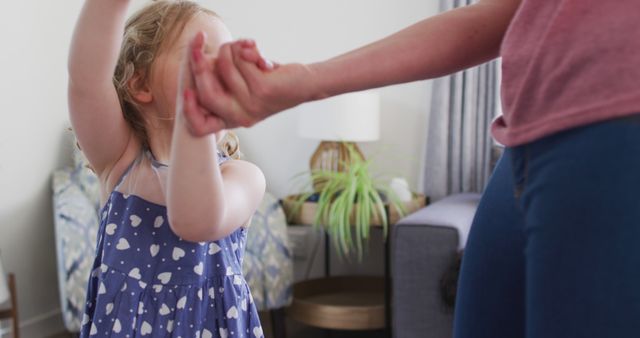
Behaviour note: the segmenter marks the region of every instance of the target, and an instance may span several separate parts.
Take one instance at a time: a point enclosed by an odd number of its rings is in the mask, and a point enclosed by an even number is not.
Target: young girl
[[[81,337],[105,336],[114,337],[262,337],[262,331],[257,313],[241,269],[247,226],[264,193],[265,183],[261,171],[249,162],[229,159],[237,155],[237,142],[223,133],[194,138],[187,128],[182,113],[182,81],[178,76],[191,39],[198,34],[204,46],[204,55],[211,61],[220,44],[230,40],[229,32],[216,14],[190,1],[157,1],[143,8],[125,23],[124,18],[130,0],[86,0],[75,30],[69,61],[69,99],[71,119],[81,147],[101,181],[103,204],[94,269],[90,279]],[[188,106],[194,98],[185,90]],[[217,145],[221,145],[225,153],[217,152]]]

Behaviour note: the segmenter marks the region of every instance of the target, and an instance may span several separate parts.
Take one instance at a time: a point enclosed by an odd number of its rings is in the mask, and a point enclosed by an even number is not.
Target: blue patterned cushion
[[[259,208],[254,215],[249,228],[246,251],[243,264],[243,271],[252,293],[256,305],[259,310],[275,309],[289,305],[292,297],[293,267],[290,248],[288,242],[286,217],[278,201],[271,195],[267,193],[264,198]]]
[[[98,225],[99,224],[95,201],[83,191],[77,181],[80,176],[75,169],[68,169],[56,171],[53,176],[53,202],[57,260],[60,297],[64,322],[67,329],[72,332],[79,331],[85,303],[87,281],[92,265],[95,249]]]
[[[72,181],[79,187],[95,206],[96,211],[99,211],[101,206],[99,205],[100,199],[100,187],[98,179],[94,172],[89,167],[89,162],[81,151],[76,147],[74,147],[73,159],[74,161],[74,167],[72,173]]]

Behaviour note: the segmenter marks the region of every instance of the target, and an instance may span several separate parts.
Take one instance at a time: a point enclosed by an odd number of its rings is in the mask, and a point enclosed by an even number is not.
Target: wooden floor
[[[385,338],[383,331],[363,331],[359,332],[355,331],[327,331],[303,325],[292,320],[287,320],[287,338]],[[278,337],[273,337],[271,331],[270,318],[268,313],[262,313],[261,311],[260,316],[266,338],[280,338]],[[77,336],[67,333],[61,333],[46,338],[76,338]]]

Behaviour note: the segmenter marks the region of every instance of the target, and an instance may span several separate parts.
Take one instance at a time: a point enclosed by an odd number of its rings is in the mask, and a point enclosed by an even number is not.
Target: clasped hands
[[[262,56],[254,42],[250,40],[238,40],[221,45],[215,57],[205,56],[204,49],[206,35],[200,31],[193,40],[189,48],[188,84],[177,94],[182,97],[183,104],[180,105],[187,127],[194,136],[202,136],[237,127],[249,127],[273,114],[312,99],[314,94],[312,70],[307,66],[295,63],[280,65],[269,61]]]

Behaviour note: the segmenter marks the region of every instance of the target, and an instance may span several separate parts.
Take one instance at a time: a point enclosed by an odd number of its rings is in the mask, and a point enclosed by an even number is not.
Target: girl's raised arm
[[[132,131],[125,121],[113,81],[113,77],[121,45],[125,22],[126,11],[130,2],[129,0],[86,0],[76,25],[72,40],[68,66],[69,76],[68,94],[71,122],[81,147],[97,174],[104,180],[109,173],[110,169],[122,155],[133,135]]]

